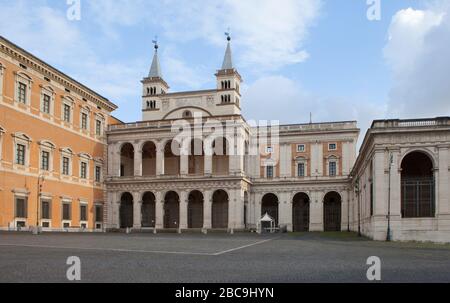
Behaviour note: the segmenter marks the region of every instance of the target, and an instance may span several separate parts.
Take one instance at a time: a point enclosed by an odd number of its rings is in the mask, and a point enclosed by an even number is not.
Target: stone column
[[[291,200],[292,200],[290,192],[281,192],[279,196],[279,225],[282,226],[282,225],[286,226],[288,231],[292,231],[292,205]]]
[[[346,231],[348,226],[348,219],[349,201],[349,197],[348,190],[345,190],[340,193],[341,195],[341,229],[342,231]]]
[[[105,208],[107,208],[106,211],[107,214],[105,224],[105,228],[118,228],[118,223],[117,218],[118,220],[117,213],[118,212],[117,205],[118,200],[117,197],[117,193],[115,192],[108,192],[107,196],[107,200],[108,199],[104,205]]]
[[[212,192],[211,190],[207,190],[203,192],[204,197],[203,212],[204,217],[203,226],[204,229],[211,229],[212,227]]]
[[[141,229],[142,225],[141,218],[141,204],[142,206],[141,196],[139,192],[133,192],[133,228],[136,229]]]
[[[228,190],[228,199],[229,197],[228,206],[228,229],[234,229],[236,220],[235,215],[236,199],[236,195],[235,190]]]
[[[255,205],[253,215],[254,213],[254,222],[256,226],[260,226],[260,220],[262,216],[261,214],[261,210],[262,194],[260,193],[255,193],[254,202],[255,202],[254,205]]]
[[[142,150],[139,143],[137,143],[133,145],[134,147],[134,176],[142,176]]]
[[[187,221],[188,209],[188,194],[186,191],[182,191],[180,194],[180,207],[179,212],[180,210],[179,219],[179,228],[182,229],[187,229],[188,227]]]
[[[324,193],[322,192],[311,192],[310,213],[310,231],[322,231],[324,230],[323,219],[323,212],[324,202],[323,204]]]
[[[163,208],[164,202],[163,198],[162,193],[158,191],[155,196],[155,206],[156,210],[155,219],[155,225],[156,229],[161,229],[164,227],[163,222],[164,212]]]
[[[164,175],[164,146],[161,145],[161,142],[159,142],[156,147],[156,175],[159,176]]]
[[[235,203],[235,207],[234,218],[235,218],[234,223],[235,221],[234,228],[237,229],[243,229],[245,228],[244,223],[244,192],[242,189],[238,189],[236,190],[235,191],[235,199],[236,199]]]

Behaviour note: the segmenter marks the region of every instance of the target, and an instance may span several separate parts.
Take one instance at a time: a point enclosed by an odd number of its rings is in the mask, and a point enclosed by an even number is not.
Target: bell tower
[[[217,80],[217,87],[219,94],[219,104],[225,105],[228,104],[235,104],[240,110],[240,99],[241,101],[240,87],[242,80],[240,75],[234,66],[233,61],[231,46],[231,37],[229,33],[225,33],[227,40],[227,46],[223,62],[222,67],[215,75]]]
[[[168,84],[164,80],[162,75],[161,70],[158,54],[159,44],[158,46],[157,40],[153,40],[154,48],[154,54],[152,63],[148,77],[146,77],[141,81],[143,85],[142,96],[142,102],[143,120],[148,120],[152,117],[155,116],[154,113],[160,111],[161,107],[161,100],[162,96],[168,92],[169,88]]]

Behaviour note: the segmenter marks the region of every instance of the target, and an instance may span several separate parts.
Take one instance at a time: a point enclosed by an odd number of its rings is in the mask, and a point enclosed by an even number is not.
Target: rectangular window
[[[16,164],[21,165],[25,165],[25,145],[19,144],[17,144],[16,151]]]
[[[63,203],[62,206],[62,219],[65,220],[71,220],[71,204],[69,203]]]
[[[43,100],[42,111],[45,113],[50,114],[50,103],[51,97],[48,95],[44,94],[43,96]]]
[[[336,162],[329,162],[329,176],[336,176],[337,174],[337,167]]]
[[[46,151],[42,151],[41,158],[41,169],[47,171],[49,171],[49,163],[50,153]]]
[[[102,136],[102,122],[98,120],[96,120],[96,135],[100,136],[101,134]]]
[[[65,175],[69,175],[69,167],[70,159],[67,157],[63,157],[62,170],[62,174]]]
[[[268,166],[267,167],[267,178],[273,178],[273,169],[274,167],[270,165]]]
[[[27,218],[27,198],[23,197],[16,197],[15,200],[15,217],[18,218]]]
[[[87,163],[85,162],[81,162],[81,165],[80,176],[82,179],[86,179],[87,177]]]
[[[337,148],[337,147],[336,143],[330,143],[328,148],[331,152],[331,150],[336,150]]]
[[[267,154],[272,153],[273,153],[273,147],[267,147],[266,149],[266,153],[269,153]]]
[[[101,205],[96,205],[95,208],[95,222],[102,222],[103,220],[103,209]]]
[[[88,117],[86,113],[82,113],[81,116],[81,128],[85,130],[87,130],[88,126],[87,128],[87,123]]]
[[[80,221],[87,221],[87,205],[83,204],[81,204],[80,207]]]
[[[305,175],[305,164],[303,163],[298,163],[298,176],[300,177],[304,177]]]
[[[43,219],[50,220],[51,218],[51,206],[50,208],[51,202],[47,200],[42,200],[41,203],[41,219]]]
[[[95,169],[95,181],[97,182],[101,182],[101,168],[100,166],[96,166]]]
[[[18,101],[21,103],[26,104],[26,95],[27,87],[25,83],[19,82],[18,89]]]
[[[63,120],[66,122],[70,123],[71,119],[71,109],[70,105],[66,104],[64,104],[63,111]]]
[[[305,145],[303,144],[299,144],[301,145],[297,145],[297,152],[305,152]]]

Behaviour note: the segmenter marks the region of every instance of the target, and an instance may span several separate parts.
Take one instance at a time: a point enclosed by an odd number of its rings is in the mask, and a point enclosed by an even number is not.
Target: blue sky
[[[174,91],[213,88],[215,84],[214,72],[221,66],[226,43],[223,33],[230,26],[233,38],[232,45],[235,63],[244,80],[242,105],[246,119],[264,119],[279,120],[283,123],[308,123],[310,111],[314,121],[357,120],[364,131],[373,119],[450,115],[450,90],[447,79],[450,68],[450,0],[381,0],[381,20],[369,21],[366,14],[369,7],[365,0],[263,0],[181,1],[169,0],[157,1],[135,0],[81,0],[81,21],[69,21],[66,16],[68,5],[65,0],[0,0],[0,34],[85,84],[116,103],[120,107],[114,114],[125,122],[140,120],[140,81],[148,72],[153,52],[151,42],[155,35],[159,37],[161,64],[164,77]]]

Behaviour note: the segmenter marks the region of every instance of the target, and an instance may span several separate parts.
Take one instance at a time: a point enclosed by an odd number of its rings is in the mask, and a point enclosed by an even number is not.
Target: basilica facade
[[[171,230],[181,232],[187,230],[214,231],[263,230],[262,216],[268,215],[276,229],[299,232],[312,231],[356,231],[375,239],[419,240],[450,241],[450,200],[447,192],[450,184],[449,171],[450,122],[449,118],[375,121],[368,132],[358,155],[357,144],[359,132],[356,121],[279,125],[246,120],[241,114],[241,106],[245,106],[240,93],[242,78],[233,63],[231,46],[229,38],[222,67],[216,73],[216,88],[208,90],[181,92],[171,92],[162,75],[157,44],[149,75],[142,80],[142,122],[111,125],[108,130],[108,176],[106,180],[107,200],[105,223],[106,229],[127,229],[143,231]]]

